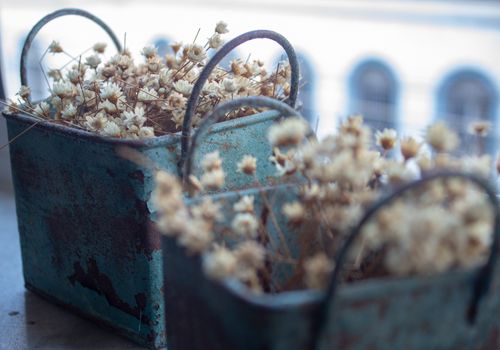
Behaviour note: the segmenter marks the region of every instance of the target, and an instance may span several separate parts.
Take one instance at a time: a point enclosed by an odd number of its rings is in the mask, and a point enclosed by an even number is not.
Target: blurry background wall
[[[296,48],[301,59],[302,71],[301,99],[303,112],[318,128],[320,136],[333,131],[338,121],[350,114],[360,113],[376,128],[393,127],[403,134],[421,132],[425,124],[443,118],[465,135],[466,126],[471,120],[484,119],[491,121],[494,128],[489,141],[490,152],[495,153],[499,143],[494,140],[500,138],[499,106],[500,76],[500,3],[496,1],[407,1],[385,0],[372,1],[272,0],[245,0],[123,1],[20,1],[0,3],[0,26],[3,67],[7,96],[13,96],[19,87],[18,67],[20,47],[28,31],[36,21],[49,12],[62,7],[81,7],[94,13],[110,25],[120,37],[126,37],[127,45],[138,60],[141,47],[154,42],[163,53],[169,50],[168,43],[178,40],[190,41],[201,27],[200,42],[212,31],[216,21],[223,20],[229,24],[230,37],[252,29],[264,28],[276,30],[286,36]],[[32,50],[30,79],[35,95],[43,97],[47,89],[37,61],[51,41],[58,40],[71,52],[77,53],[105,38],[103,33],[85,20],[72,17],[55,21],[44,29]],[[272,63],[280,59],[282,54],[277,45],[262,40],[240,47],[232,56],[247,59],[248,54]],[[7,167],[5,151],[0,151],[0,179],[4,179]],[[2,120],[0,135],[5,133]]]

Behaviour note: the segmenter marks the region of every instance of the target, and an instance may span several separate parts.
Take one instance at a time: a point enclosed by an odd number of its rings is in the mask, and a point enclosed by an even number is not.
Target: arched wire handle
[[[27,86],[28,82],[27,81],[26,65],[28,52],[35,37],[42,28],[45,25],[56,18],[68,15],[75,15],[87,18],[99,25],[111,38],[118,51],[123,51],[119,40],[109,26],[100,19],[88,12],[87,11],[75,8],[64,8],[48,14],[36,23],[29,33],[24,43],[21,56],[20,67],[21,84]]]
[[[499,202],[494,189],[489,184],[487,181],[472,174],[449,171],[430,174],[416,181],[403,185],[368,208],[360,222],[354,227],[337,255],[335,269],[330,280],[320,311],[320,315],[315,326],[316,336],[314,337],[315,345],[314,350],[318,347],[321,336],[325,330],[329,320],[333,319],[334,302],[339,285],[340,274],[345,261],[351,247],[360,234],[364,225],[383,207],[387,205],[406,191],[417,188],[423,184],[439,178],[460,178],[471,181],[480,187],[487,194],[488,198],[494,209],[494,217],[493,240],[489,257],[487,262],[480,270],[474,281],[474,286],[466,316],[468,322],[473,324],[477,315],[477,310],[480,300],[487,292],[490,286],[494,268],[497,258],[500,240],[500,211]]]
[[[290,42],[282,35],[273,31],[267,30],[255,30],[240,35],[231,40],[221,47],[205,66],[193,87],[190,97],[187,103],[186,111],[183,123],[181,143],[181,157],[178,166],[179,174],[181,174],[188,151],[189,140],[191,128],[191,122],[203,87],[212,72],[220,61],[236,47],[248,41],[256,39],[270,39],[278,43],[286,51],[291,69],[291,84],[290,95],[287,102],[294,109],[298,93],[299,75],[299,63],[294,49]]]
[[[272,98],[261,96],[252,96],[234,99],[217,105],[215,109],[202,119],[202,121],[196,131],[192,136],[191,143],[186,156],[184,175],[183,179],[187,181],[192,173],[193,168],[194,154],[200,140],[208,131],[210,127],[229,112],[242,107],[248,107],[259,108],[266,107],[280,112],[285,116],[301,116],[300,113],[288,105],[278,100]]]

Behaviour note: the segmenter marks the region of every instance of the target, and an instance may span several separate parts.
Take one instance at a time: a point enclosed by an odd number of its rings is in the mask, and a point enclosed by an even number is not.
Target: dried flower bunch
[[[204,271],[211,277],[217,279],[236,278],[256,292],[277,292],[288,289],[324,288],[334,267],[333,259],[354,225],[358,223],[368,206],[393,186],[417,179],[426,173],[443,169],[468,171],[487,177],[493,176],[494,168],[500,176],[499,162],[484,154],[462,157],[455,156],[451,153],[460,143],[458,136],[444,124],[439,122],[428,127],[424,141],[413,137],[399,138],[395,130],[386,129],[373,135],[360,116],[352,116],[340,125],[337,133],[318,141],[304,140],[308,130],[304,120],[289,117],[269,130],[269,141],[275,147],[271,159],[280,175],[301,174],[307,181],[294,192],[288,188],[280,192],[265,191],[263,187],[252,196],[243,194],[238,200],[228,203],[224,196],[203,196],[195,205],[187,206],[183,201],[181,185],[171,176],[162,172],[158,173],[155,197],[161,215],[160,226],[164,233],[175,237],[191,253],[202,254]],[[408,193],[382,209],[364,228],[343,271],[343,280],[350,281],[379,277],[438,273],[454,268],[468,268],[482,263],[489,252],[493,223],[493,213],[485,195],[474,185],[462,179],[436,180]],[[204,175],[199,183],[198,190],[203,192],[206,175],[219,170],[222,162],[218,153],[207,154],[203,163]],[[235,170],[255,177],[258,159],[246,154]],[[273,276],[283,276],[278,271],[290,271],[286,280],[273,281]]]
[[[227,24],[221,21],[216,24],[215,29],[204,45],[194,42],[190,44],[175,43],[171,45],[172,53],[160,58],[155,47],[151,46],[144,47],[142,51],[143,63],[136,64],[130,52],[126,50],[115,55],[109,61],[103,62],[102,55],[106,48],[105,44],[98,43],[93,46],[91,55],[86,57],[78,56],[64,69],[53,69],[48,72],[48,76],[52,81],[49,98],[39,103],[33,103],[30,98],[30,87],[23,86],[19,89],[17,102],[12,101],[8,110],[14,113],[21,110],[31,115],[111,137],[134,138],[148,138],[178,131],[182,126],[187,102],[193,87],[207,61],[209,53],[224,45],[223,35],[228,33]],[[281,62],[270,73],[265,69],[263,60],[244,60],[236,59],[231,62],[228,69],[219,66],[213,71],[203,89],[192,123],[195,127],[202,117],[219,103],[237,97],[261,95],[284,100],[289,96],[291,71],[288,63]],[[258,111],[251,108],[242,108],[227,115],[228,119],[253,114]],[[66,53],[58,42],[53,41],[47,51],[56,54]]]

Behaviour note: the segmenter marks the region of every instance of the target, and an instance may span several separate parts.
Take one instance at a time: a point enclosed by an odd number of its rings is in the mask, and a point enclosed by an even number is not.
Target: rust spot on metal
[[[148,317],[144,315],[144,312],[147,302],[145,293],[139,293],[135,295],[136,306],[132,306],[121,299],[113,286],[110,278],[99,270],[97,263],[95,259],[89,258],[87,261],[87,273],[78,261],[74,263],[74,273],[68,277],[69,282],[74,285],[78,282],[85,288],[95,291],[98,294],[104,296],[109,304],[114,307],[134,317],[144,324],[149,325],[150,321]]]

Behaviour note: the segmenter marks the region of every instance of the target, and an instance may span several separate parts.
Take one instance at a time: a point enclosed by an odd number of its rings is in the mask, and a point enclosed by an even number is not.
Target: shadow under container
[[[495,350],[500,348],[500,271],[497,261],[500,236],[500,209],[493,190],[486,190],[495,208],[495,221],[492,237],[492,248],[487,263],[479,268],[453,271],[430,277],[421,276],[367,280],[339,286],[341,269],[354,241],[361,233],[361,228],[380,208],[400,196],[403,192],[439,177],[464,176],[458,173],[434,174],[403,187],[373,205],[350,234],[338,252],[334,271],[327,289],[323,292],[310,290],[288,291],[273,295],[253,293],[236,280],[215,281],[204,275],[201,256],[190,254],[170,236],[162,236],[164,255],[165,296],[169,311],[166,315],[167,332],[171,335],[167,340],[169,350],[210,350],[227,349],[250,350],[324,350],[331,349],[354,350],[378,350],[397,349],[420,350]],[[244,195],[255,196],[255,214],[260,218],[265,210],[263,200],[264,194],[277,209],[299,195],[297,186],[280,185],[273,187],[210,195],[211,200],[220,204],[225,213]],[[291,277],[288,270],[278,264],[271,272],[271,280],[279,284]],[[286,230],[286,240],[294,256],[298,256],[297,245],[300,240],[300,232]],[[228,217],[214,229],[230,245],[223,233],[231,223]],[[286,222],[279,210],[275,210],[280,227],[286,227]],[[187,201],[188,206],[197,205],[204,197],[197,197]],[[272,238],[277,234],[272,225],[267,222],[266,227]],[[483,180],[475,178],[476,184],[484,184]]]

